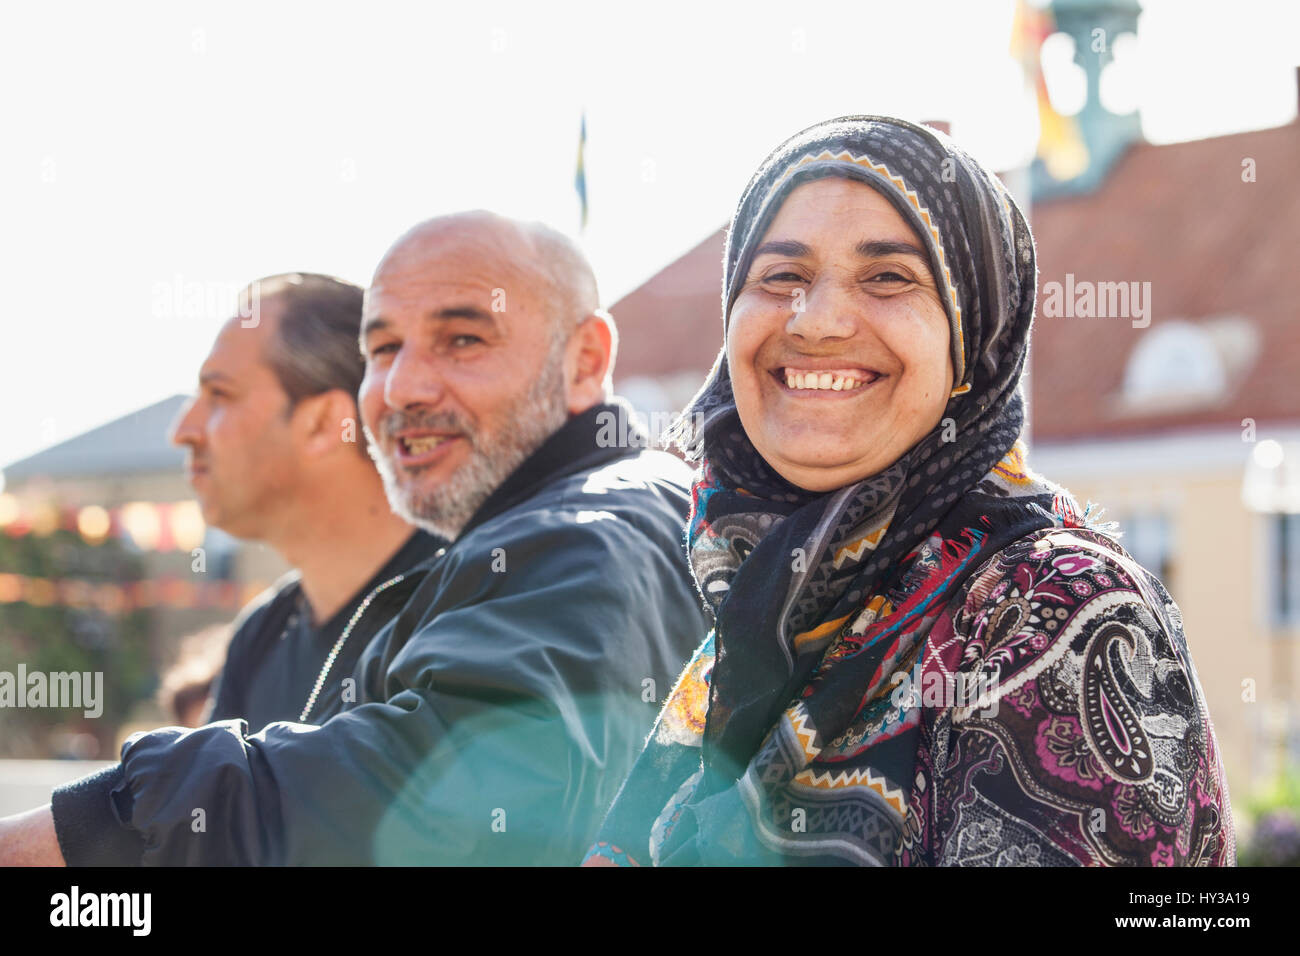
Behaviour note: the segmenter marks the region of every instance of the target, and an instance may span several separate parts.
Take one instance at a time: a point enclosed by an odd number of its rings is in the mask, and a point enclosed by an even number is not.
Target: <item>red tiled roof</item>
[[[1300,314],[1292,288],[1300,252],[1300,122],[1279,128],[1164,146],[1136,144],[1115,164],[1103,185],[1092,194],[1040,203],[1030,212],[1039,255],[1039,311],[1031,346],[1031,411],[1034,440],[1131,435],[1192,427],[1236,425],[1248,416],[1259,423],[1300,419]],[[721,344],[720,289],[725,228],[719,230],[611,307],[621,332],[618,378],[696,372],[702,381]],[[1120,409],[1119,397],[1130,352],[1163,323],[1180,319],[1196,324],[1227,315],[1243,316],[1255,326],[1260,347],[1255,362],[1230,378],[1226,392],[1218,402],[1164,410]],[[1079,282],[1151,282],[1151,325],[1133,329],[1130,319],[1049,317],[1043,314],[1043,285],[1064,280],[1068,272]],[[1254,159],[1256,182],[1242,182],[1242,161]]]
[[[619,348],[615,370],[618,380],[638,375],[651,377],[683,371],[699,370],[701,384],[720,347],[722,339],[721,300],[722,264],[726,229],[725,225],[609,308],[619,329]]]
[[[1259,421],[1300,419],[1300,315],[1294,291],[1300,244],[1300,122],[1282,127],[1166,146],[1134,145],[1117,164],[1100,188],[1091,194],[1036,204],[1030,215],[1038,249],[1039,305],[1031,346],[1033,431],[1037,439],[1126,435],[1188,427],[1239,424],[1247,416]],[[1114,409],[1130,352],[1164,322],[1181,318],[1196,324],[1221,315],[1239,315],[1253,322],[1261,344],[1255,364],[1231,379],[1220,403],[1181,411],[1124,414]],[[1140,330],[1124,319],[1049,317],[1043,314],[1043,286],[1050,282],[1064,282],[1067,272],[1078,280],[1151,282],[1151,326]],[[1255,160],[1256,182],[1242,182],[1243,159]]]

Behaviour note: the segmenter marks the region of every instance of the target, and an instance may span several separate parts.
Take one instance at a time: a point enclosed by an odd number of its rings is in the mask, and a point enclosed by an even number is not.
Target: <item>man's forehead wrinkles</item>
[[[400,318],[413,316],[421,318],[436,317],[445,312],[478,312],[486,315],[493,311],[494,297],[493,290],[479,287],[457,285],[396,291],[377,295],[369,301],[363,315],[363,328],[391,325]]]
[[[447,277],[434,277],[410,274],[391,278],[378,276],[367,295],[363,309],[365,319],[381,318],[392,320],[401,315],[431,315],[448,308],[477,307],[487,313],[517,313],[522,305],[525,312],[539,307],[537,281],[526,281],[515,275],[478,275],[471,273]]]
[[[516,275],[496,274],[477,274],[471,271],[459,273],[455,278],[432,277],[426,274],[412,274],[390,277],[378,277],[371,289],[371,298],[388,298],[411,300],[423,298],[490,297],[499,289],[515,290],[521,286]]]

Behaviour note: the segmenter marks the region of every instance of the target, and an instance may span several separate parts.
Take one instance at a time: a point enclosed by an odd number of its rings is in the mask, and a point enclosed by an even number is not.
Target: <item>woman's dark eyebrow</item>
[[[855,246],[856,253],[868,258],[879,258],[891,255],[912,255],[928,263],[928,258],[925,252],[911,243],[903,241],[889,240],[864,241]],[[811,250],[807,245],[796,240],[773,240],[759,245],[754,254],[754,259],[768,254],[799,258],[810,256]]]
[[[800,258],[810,255],[810,248],[802,243],[795,240],[773,240],[764,243],[756,249],[753,258],[757,259],[763,255],[768,254],[780,255],[795,258]]]
[[[870,258],[879,258],[891,255],[911,255],[928,262],[928,257],[923,251],[912,244],[904,241],[863,241],[854,248],[860,255]]]

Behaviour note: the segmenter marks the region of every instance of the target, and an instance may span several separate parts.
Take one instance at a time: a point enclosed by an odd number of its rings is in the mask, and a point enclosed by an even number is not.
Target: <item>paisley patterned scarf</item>
[[[676,439],[700,463],[688,532],[691,566],[716,624],[675,688],[592,853],[623,863],[892,862],[914,773],[920,700],[899,690],[903,677],[920,674],[918,654],[931,627],[976,567],[1015,540],[1043,527],[1086,525],[1069,493],[1028,472],[1023,460],[1024,400],[1020,384],[1034,308],[1035,250],[1024,216],[996,178],[942,134],[900,120],[859,115],[821,123],[794,136],[771,154],[747,186],[729,230],[724,265],[724,328],[757,246],[785,198],[799,184],[830,175],[864,182],[890,201],[923,242],[948,316],[956,383],[938,426],[884,471],[829,493],[811,493],[787,482],[755,451],[738,418],[724,349],[678,428]]]

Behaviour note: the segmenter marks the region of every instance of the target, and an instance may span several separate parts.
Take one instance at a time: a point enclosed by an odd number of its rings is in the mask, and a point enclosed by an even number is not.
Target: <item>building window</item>
[[[1171,524],[1167,515],[1160,512],[1138,512],[1120,520],[1120,530],[1124,533],[1119,542],[1139,564],[1157,576],[1167,589],[1173,594],[1174,555]]]
[[[1300,627],[1300,514],[1271,514],[1270,566],[1272,623],[1276,627]]]
[[[1164,410],[1167,405],[1196,404],[1218,400],[1225,394],[1227,383],[1226,371],[1214,339],[1205,329],[1184,321],[1172,320],[1155,327],[1143,337],[1130,354],[1125,371],[1122,390],[1123,403],[1133,411],[1147,412]]]

